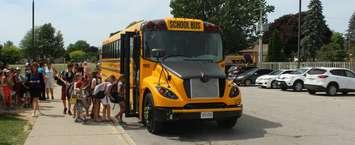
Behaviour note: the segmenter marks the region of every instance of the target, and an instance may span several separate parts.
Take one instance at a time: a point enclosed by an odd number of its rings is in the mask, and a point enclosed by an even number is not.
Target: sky
[[[36,0],[36,17],[35,25],[42,25],[49,22],[57,29],[64,34],[65,46],[78,40],[85,40],[92,45],[100,46],[102,40],[108,37],[109,33],[114,32],[123,28],[133,21],[140,20],[158,19],[160,18],[171,17],[169,4],[171,0]],[[31,27],[31,6],[32,0],[0,0],[0,43],[9,40],[13,42],[18,45],[26,33]],[[350,17],[355,10],[355,0],[322,0],[324,14],[328,25],[332,30],[343,33],[346,31]],[[272,22],[279,17],[283,15],[298,12],[298,0],[267,0],[268,4],[275,6],[275,12],[268,14],[268,21]],[[310,0],[303,0],[302,10],[308,10],[307,6]]]

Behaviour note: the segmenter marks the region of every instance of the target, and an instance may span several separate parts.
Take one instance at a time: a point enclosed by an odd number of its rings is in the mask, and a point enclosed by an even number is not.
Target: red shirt
[[[81,88],[83,84],[84,83],[80,80],[75,82],[76,83],[76,87],[79,88]]]

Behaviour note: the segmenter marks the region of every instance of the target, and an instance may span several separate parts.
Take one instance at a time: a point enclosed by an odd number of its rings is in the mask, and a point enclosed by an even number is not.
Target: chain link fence
[[[355,71],[355,62],[301,62],[300,65],[301,69],[303,67],[329,67],[346,68]],[[298,64],[297,62],[263,62],[261,65],[262,68],[271,69],[275,70],[278,69],[296,69]]]

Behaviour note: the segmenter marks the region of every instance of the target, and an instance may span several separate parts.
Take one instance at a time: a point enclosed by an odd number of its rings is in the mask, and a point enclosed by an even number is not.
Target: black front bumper
[[[236,117],[238,118],[241,117],[242,113],[242,107],[240,107],[240,110],[228,111],[210,111],[213,112],[213,118],[209,119],[201,119],[201,112],[205,112],[204,111],[198,112],[174,112],[173,109],[167,108],[155,108],[154,111],[154,120],[157,121],[162,122],[169,121],[188,120],[213,120],[225,118]]]
[[[304,87],[305,89],[315,91],[325,91],[328,89],[326,88],[321,86],[315,85],[311,85],[305,84]]]

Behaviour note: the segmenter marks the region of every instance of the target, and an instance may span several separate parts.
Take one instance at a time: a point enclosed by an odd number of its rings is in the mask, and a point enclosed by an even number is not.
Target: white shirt
[[[107,82],[103,82],[103,83],[97,85],[94,90],[93,95],[96,95],[98,92],[103,91],[107,91],[108,89],[108,85],[112,83]]]

